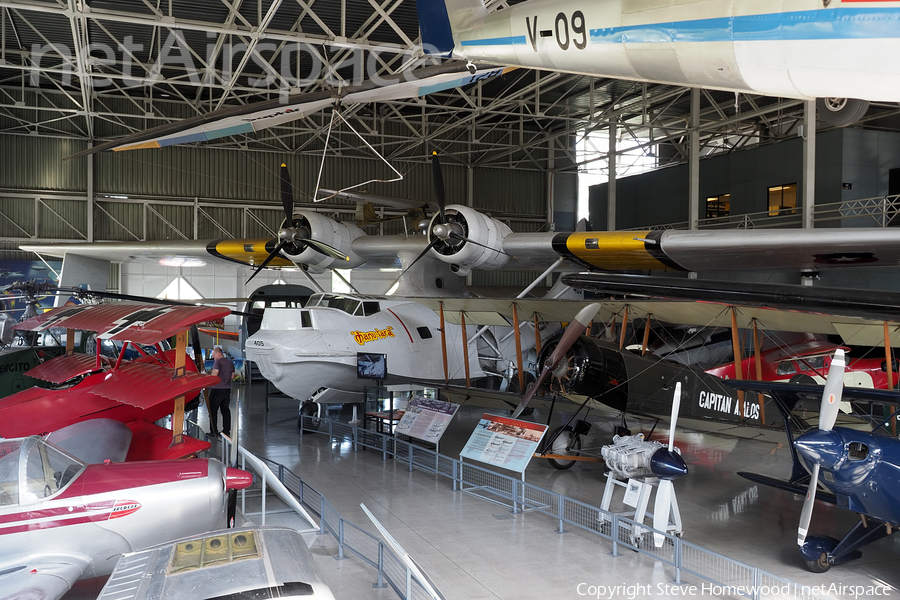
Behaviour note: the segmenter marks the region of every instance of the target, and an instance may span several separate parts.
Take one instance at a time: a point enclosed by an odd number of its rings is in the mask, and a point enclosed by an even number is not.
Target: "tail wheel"
[[[581,436],[577,435],[571,427],[567,426],[558,428],[551,434],[551,439],[555,438],[547,452],[556,455],[563,455],[580,456],[581,452],[582,444]],[[551,458],[547,460],[553,467],[560,470],[564,470],[572,467],[577,461],[573,460],[557,459]]]

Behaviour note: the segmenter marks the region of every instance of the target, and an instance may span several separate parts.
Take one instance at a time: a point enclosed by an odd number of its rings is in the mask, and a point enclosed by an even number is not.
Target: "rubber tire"
[[[571,426],[557,428],[550,437],[555,437],[553,444],[547,451],[553,454],[570,454],[576,456],[580,456],[580,451],[582,447],[582,442],[581,437],[575,434]],[[560,461],[552,458],[547,460],[555,469],[564,470],[571,468],[577,461]],[[571,447],[571,451],[565,449]],[[561,430],[558,436],[556,434]]]
[[[825,573],[833,566],[827,560],[827,553],[822,552],[818,560],[805,560],[808,570],[814,573]]]
[[[866,113],[869,107],[869,101],[850,98],[843,99],[833,98],[818,98],[816,101],[817,113],[818,119],[830,126],[837,127],[842,127],[854,124],[862,118]]]
[[[303,416],[312,417],[318,415],[318,406],[315,402],[307,401],[302,404],[298,418],[298,429],[302,429],[302,424]],[[312,426],[317,429],[320,423],[320,419],[314,419],[312,422]]]

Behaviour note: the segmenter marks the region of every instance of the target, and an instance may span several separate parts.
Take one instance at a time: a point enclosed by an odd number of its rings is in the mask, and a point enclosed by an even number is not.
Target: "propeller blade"
[[[246,285],[279,254],[282,248],[287,242],[282,240],[269,255],[260,266],[259,266],[245,283]]]
[[[668,451],[672,453],[674,446],[674,440],[676,424],[680,409],[681,389],[681,382],[677,382],[675,388],[672,407],[669,436]]]
[[[819,424],[819,429],[827,431],[832,430],[839,411],[843,387],[843,376],[846,363],[843,349],[837,349],[833,357],[824,389],[820,407]]]
[[[443,183],[442,172],[440,162],[436,151],[433,151],[432,156],[432,163],[433,177],[435,189],[435,193],[438,205],[441,223],[446,225],[445,211],[444,213],[445,204],[444,181]]]
[[[236,488],[228,491],[227,506],[227,513],[226,528],[235,528],[235,522],[236,508],[237,492]]]
[[[798,531],[798,545],[803,546],[807,535],[811,519],[817,487],[819,471],[820,468],[818,463],[814,463],[810,482],[806,498],[802,509]]]
[[[296,243],[301,243],[307,245],[315,251],[326,256],[340,260],[349,261],[349,257],[338,249],[325,243],[307,238],[296,238],[292,241]]]
[[[465,237],[454,232],[450,232],[449,236],[457,239],[465,241],[470,243],[508,256],[511,258],[515,258],[514,256],[507,253],[499,249],[494,248]]]
[[[430,251],[440,240],[439,238],[434,238],[423,250],[400,274],[388,287],[387,290],[390,291],[414,265]]]
[[[670,508],[673,491],[673,484],[671,480],[660,480],[657,488],[653,514],[653,528],[663,532],[667,529],[670,512]],[[666,539],[664,535],[658,534],[654,534],[654,543],[656,547],[661,547]]]
[[[601,303],[593,303],[582,308],[568,327],[556,347],[546,361],[538,379],[528,391],[519,405],[513,413],[511,418],[518,418],[527,406],[537,391],[575,342],[584,332],[586,328],[592,321],[601,308]]]
[[[293,219],[293,193],[292,186],[288,170],[286,164],[282,163],[280,171],[281,192],[282,202],[286,220],[287,227],[291,227]]]

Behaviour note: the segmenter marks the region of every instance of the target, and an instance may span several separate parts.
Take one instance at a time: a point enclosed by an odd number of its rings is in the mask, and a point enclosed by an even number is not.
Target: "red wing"
[[[81,389],[76,387],[57,390],[50,390],[34,387],[22,391],[0,400],[0,437],[12,438],[43,434],[91,418],[104,418],[109,411],[121,405],[90,393],[89,389]]]
[[[144,421],[133,421],[126,424],[131,430],[133,435],[126,459],[126,461],[167,460],[187,457],[210,448],[210,444],[185,435],[181,444],[172,446],[172,431]]]
[[[96,365],[96,357],[83,354],[73,354],[58,357],[47,361],[27,371],[27,376],[57,384],[63,383],[77,376],[85,374],[94,370]]]
[[[230,313],[230,309],[221,307],[195,306],[173,306],[125,303],[106,305],[80,305],[61,307],[15,325],[14,329],[30,331],[39,331],[52,327],[61,327],[98,332],[99,336],[105,339],[126,340],[141,344],[152,344],[176,334],[200,322],[222,318]]]
[[[114,401],[144,409],[149,409],[161,403],[173,400],[182,395],[187,395],[220,382],[217,376],[195,373],[187,373],[180,377],[173,377],[174,369],[156,364],[132,362],[121,365],[119,369],[108,374],[104,381],[90,388],[91,393]]]

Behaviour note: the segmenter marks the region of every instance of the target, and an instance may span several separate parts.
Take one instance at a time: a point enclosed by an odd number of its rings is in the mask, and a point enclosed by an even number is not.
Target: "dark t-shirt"
[[[234,373],[234,366],[231,360],[225,356],[216,360],[213,365],[213,370],[218,370],[218,375],[220,378],[220,383],[212,386],[212,389],[230,389],[232,377]]]

